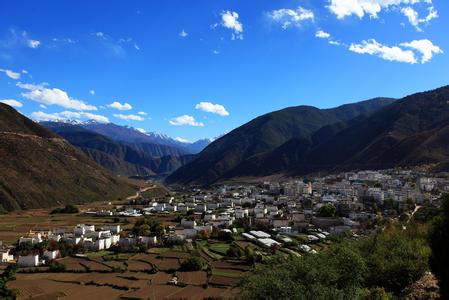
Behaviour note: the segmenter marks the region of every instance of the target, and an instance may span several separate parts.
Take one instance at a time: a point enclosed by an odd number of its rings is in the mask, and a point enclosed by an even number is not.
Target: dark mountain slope
[[[327,141],[313,148],[298,166],[296,172],[303,173],[313,169],[318,170],[332,167],[345,169],[352,168],[387,168],[397,166],[441,163],[449,158],[448,154],[449,148],[448,138],[449,115],[449,86],[427,92],[415,94],[404,98],[343,130]]]
[[[338,171],[360,169],[382,169],[403,166],[436,165],[436,169],[443,170],[448,165],[449,157],[449,87],[445,87],[432,91],[408,96],[368,116],[361,116],[353,120],[324,127],[313,134],[312,142],[296,139],[292,139],[274,150],[251,158],[232,172],[228,177],[249,176],[261,176],[277,174],[303,175],[308,173],[320,171]]]
[[[134,193],[135,187],[113,176],[63,139],[23,116],[12,108],[4,104],[0,104],[0,203],[3,208],[10,210],[47,207],[68,203],[81,203],[102,200],[112,200]]]
[[[350,120],[362,114],[370,113],[391,103],[395,100],[384,98],[378,98],[357,103],[345,105],[331,109],[320,109],[308,106],[291,107],[261,116],[238,128],[212,143],[187,165],[179,169],[167,178],[167,183],[173,183],[186,184],[190,183],[199,184],[209,184],[223,178],[234,176],[233,170],[241,165],[245,161],[256,155],[260,155],[265,152],[273,150],[293,138],[303,141],[310,141],[312,134],[324,126]]]

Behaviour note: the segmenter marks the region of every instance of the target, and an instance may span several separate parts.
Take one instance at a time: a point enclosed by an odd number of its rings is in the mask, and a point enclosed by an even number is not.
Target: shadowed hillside
[[[83,153],[75,148],[65,140],[54,134],[20,114],[12,108],[4,104],[0,104],[0,192],[0,203],[4,209],[9,210],[49,207],[66,203],[81,203],[102,200],[112,200],[134,193],[135,187],[117,178],[91,160]]]

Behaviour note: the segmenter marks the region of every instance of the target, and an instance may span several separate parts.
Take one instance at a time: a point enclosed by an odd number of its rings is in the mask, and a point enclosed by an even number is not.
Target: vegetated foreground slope
[[[362,115],[368,114],[392,103],[394,99],[384,98],[374,99],[346,105],[331,109],[320,109],[309,106],[292,107],[266,114],[255,119],[234,130],[212,143],[197,156],[187,165],[179,169],[167,178],[167,183],[188,184],[210,184],[222,179],[243,175],[236,171],[252,157],[271,151],[294,138],[310,142],[313,134],[323,127],[341,122],[346,122]],[[244,171],[251,173],[251,169]]]
[[[191,159],[192,155],[186,155],[172,147],[162,145],[145,143],[135,143],[119,142],[97,133],[86,129],[80,126],[61,122],[42,122],[40,124],[69,141],[73,145],[81,150],[93,160],[105,168],[116,174],[127,176],[143,176],[168,174],[185,164]],[[177,154],[159,156],[165,153],[171,153],[170,151]]]
[[[136,187],[112,175],[66,141],[20,114],[12,108],[4,104],[0,104],[0,205],[7,210],[11,210],[48,207],[68,203],[81,203],[102,200],[113,200],[133,193]]]

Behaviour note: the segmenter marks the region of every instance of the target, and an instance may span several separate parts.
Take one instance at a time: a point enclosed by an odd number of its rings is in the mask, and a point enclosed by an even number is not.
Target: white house
[[[142,243],[146,245],[153,246],[157,244],[157,237],[155,236],[140,236],[139,238],[141,243]]]
[[[5,263],[10,262],[14,260],[14,256],[10,254],[9,255],[9,250],[1,250],[0,253],[1,263]]]
[[[116,224],[112,225],[107,225],[103,226],[104,230],[109,231],[112,233],[117,234],[121,232],[121,229],[120,224]]]
[[[35,267],[39,265],[39,255],[29,254],[31,255],[23,256],[19,256],[18,261],[18,266],[21,267]]]
[[[193,220],[191,221],[184,219],[182,219],[181,222],[181,226],[183,226],[185,228],[191,229],[195,227],[196,225],[196,221]]]
[[[45,252],[44,250],[43,256],[49,261],[53,260],[59,257],[59,250],[55,250],[51,251],[46,250]]]

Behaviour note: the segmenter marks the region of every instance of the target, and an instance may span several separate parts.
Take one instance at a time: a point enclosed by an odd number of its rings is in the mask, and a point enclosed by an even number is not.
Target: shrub
[[[198,271],[202,270],[203,266],[204,266],[203,262],[200,258],[196,256],[193,256],[185,260],[181,263],[181,270],[184,271]]]

